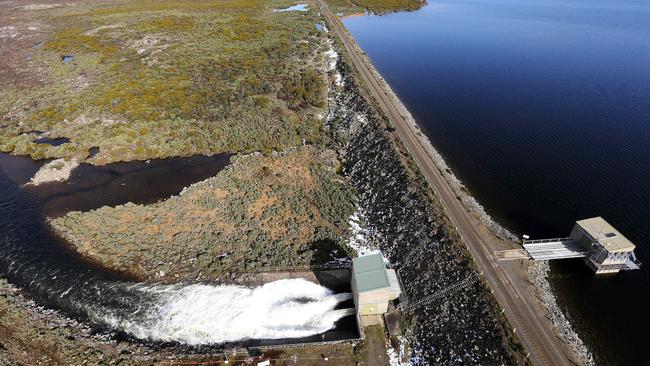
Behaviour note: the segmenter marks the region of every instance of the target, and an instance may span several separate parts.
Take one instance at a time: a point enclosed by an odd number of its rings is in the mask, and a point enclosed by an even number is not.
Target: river
[[[431,2],[419,11],[345,18],[343,22],[415,118],[452,169],[493,217],[516,233],[538,238],[567,236],[575,220],[602,215],[637,245],[636,254],[645,265],[640,270],[596,278],[580,260],[552,262],[551,281],[559,303],[600,365],[650,365],[650,357],[643,351],[650,326],[650,270],[650,84],[650,4],[646,1],[556,0],[444,0]]]
[[[0,274],[13,284],[21,287],[40,304],[60,311],[64,314],[86,322],[96,330],[116,333],[138,341],[152,341],[162,345],[170,343],[193,346],[216,345],[259,345],[338,340],[357,337],[356,323],[351,315],[351,295],[345,286],[338,292],[300,278],[277,280],[253,288],[221,284],[184,282],[166,285],[140,282],[128,273],[118,273],[78,254],[65,241],[53,234],[45,218],[61,215],[71,210],[89,210],[106,205],[113,206],[127,202],[152,203],[178,193],[186,186],[214,175],[227,166],[230,155],[182,157],[138,162],[113,163],[101,167],[83,164],[76,168],[67,182],[46,183],[37,187],[24,186],[44,162],[0,152]]]

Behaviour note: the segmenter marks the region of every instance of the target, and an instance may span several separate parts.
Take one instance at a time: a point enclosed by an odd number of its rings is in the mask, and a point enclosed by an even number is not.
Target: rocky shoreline
[[[22,290],[0,279],[0,365],[24,364],[29,365],[80,365],[113,364],[128,365],[140,363],[145,360],[154,361],[153,349],[143,344],[116,340],[113,334],[105,333],[98,333],[83,323],[65,316],[56,310],[46,309],[27,297]]]
[[[580,365],[587,366],[594,366],[595,362],[592,354],[579,337],[566,317],[560,309],[548,279],[548,274],[550,271],[549,263],[544,261],[531,261],[527,267],[527,274],[529,278],[534,285],[537,294],[541,299],[546,309],[547,313],[554,325],[558,335],[573,352],[574,357]]]

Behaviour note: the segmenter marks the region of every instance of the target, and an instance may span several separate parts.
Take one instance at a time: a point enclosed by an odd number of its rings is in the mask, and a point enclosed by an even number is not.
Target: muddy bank
[[[416,300],[457,282],[474,273],[474,266],[464,247],[436,202],[427,198],[426,189],[414,166],[400,152],[390,128],[375,115],[356,87],[345,64],[339,63],[338,71],[343,77],[345,87],[332,95],[330,106],[329,125],[333,136],[341,143],[344,171],[356,189],[360,208],[364,211],[366,220],[369,226],[367,244],[381,250],[401,274],[409,299]],[[513,347],[493,309],[489,292],[482,284],[477,284],[442,301],[418,308],[410,320],[406,336],[412,348],[412,363],[424,365],[443,364],[510,364],[515,362],[511,353]]]

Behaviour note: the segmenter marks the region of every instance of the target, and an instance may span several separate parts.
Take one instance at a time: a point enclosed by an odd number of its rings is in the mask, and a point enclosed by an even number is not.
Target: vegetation
[[[331,9],[336,13],[340,15],[350,15],[367,11],[377,14],[383,14],[391,12],[407,10],[416,10],[420,8],[425,4],[425,0],[326,0]]]
[[[53,225],[73,243],[79,251],[117,269],[125,270],[149,279],[195,278],[199,275],[214,278],[233,271],[250,271],[269,266],[299,266],[332,260],[332,252],[344,257],[343,239],[347,237],[347,219],[353,207],[353,194],[340,174],[335,152],[331,151],[323,117],[326,113],[327,76],[324,51],[330,48],[323,33],[313,26],[322,19],[313,5],[309,11],[273,12],[293,4],[285,0],[185,0],[174,2],[147,0],[119,0],[112,2],[93,2],[54,7],[36,12],[13,10],[11,16],[35,19],[48,26],[41,48],[28,47],[32,63],[10,66],[41,72],[41,82],[23,80],[0,92],[0,150],[42,158],[60,157],[102,165],[112,162],[227,152],[235,153],[233,165],[215,177],[190,188],[182,195],[152,206],[127,205],[84,213],[77,212],[53,221]],[[45,133],[50,138],[67,137],[70,142],[57,146],[33,142]],[[98,147],[100,152],[90,157],[88,149]],[[70,55],[74,58],[68,64],[61,61]],[[246,156],[236,155],[254,151],[263,152]]]
[[[281,150],[307,142],[319,143],[323,141],[320,116],[324,110],[326,89],[322,59],[322,36],[313,26],[320,18],[316,11],[272,12],[291,3],[284,0],[186,0],[175,2],[163,2],[151,0],[124,0],[112,2],[92,2],[31,12],[14,10],[16,17],[34,18],[51,28],[42,47],[32,49],[32,44],[27,45],[32,62],[13,65],[16,76],[26,72],[38,73],[40,82],[15,81],[0,91],[0,150],[41,158],[60,157],[87,160],[89,147],[98,146],[101,151],[89,162],[97,164],[112,162],[195,154]],[[34,143],[40,132],[46,132],[51,137],[68,137],[71,141],[60,146]],[[63,56],[74,56],[70,63],[62,63]]]
[[[261,154],[234,157],[231,165],[216,176],[187,188],[181,195],[153,205],[145,206],[129,204],[112,208],[106,207],[86,213],[74,212],[53,221],[54,228],[73,243],[79,251],[117,269],[133,273],[143,278],[174,280],[178,277],[194,279],[199,275],[217,278],[230,272],[257,271],[270,267],[303,266],[332,260],[332,253],[341,258],[349,254],[342,238],[347,237],[347,218],[353,213],[353,193],[336,173],[339,164],[333,151],[304,147],[294,150],[265,156]]]
[[[377,364],[382,365],[387,364],[387,362],[382,362],[378,360],[387,360],[388,358],[386,351],[386,342],[387,336],[382,325],[370,325],[363,328],[365,338],[355,349],[355,355],[361,365]]]
[[[394,11],[405,10],[417,10],[425,4],[424,0],[348,0],[356,5],[367,10],[377,14],[381,14]]]

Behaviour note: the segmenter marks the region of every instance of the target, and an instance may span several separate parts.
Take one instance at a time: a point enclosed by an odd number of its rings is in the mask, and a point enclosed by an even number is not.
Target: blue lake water
[[[556,0],[445,0],[432,2],[417,12],[345,18],[343,22],[417,120],[454,171],[493,216],[511,230],[538,238],[567,236],[575,220],[602,215],[637,245],[636,253],[644,264],[640,270],[607,277],[595,277],[581,261],[554,262],[551,279],[560,303],[599,362],[604,365],[650,365],[650,354],[644,351],[650,331],[650,109],[650,1]]]

